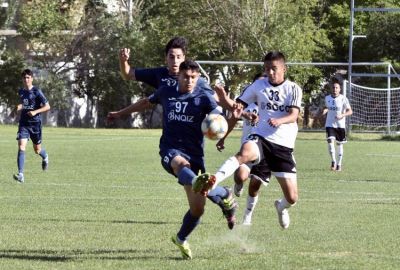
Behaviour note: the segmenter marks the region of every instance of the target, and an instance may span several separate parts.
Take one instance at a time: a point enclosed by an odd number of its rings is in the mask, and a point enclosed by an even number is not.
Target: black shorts
[[[334,139],[339,143],[343,143],[347,142],[345,128],[340,128],[326,127],[327,140],[330,139]]]
[[[255,142],[260,150],[260,161],[259,165],[262,166],[262,170],[265,172],[285,173],[296,174],[296,163],[293,154],[293,149],[276,144],[266,140],[262,137],[257,135],[252,135],[251,140]]]
[[[256,176],[263,182],[267,184],[269,183],[271,176],[271,172],[268,167],[265,160],[261,160],[260,163],[252,166],[250,171],[250,175],[252,175]]]

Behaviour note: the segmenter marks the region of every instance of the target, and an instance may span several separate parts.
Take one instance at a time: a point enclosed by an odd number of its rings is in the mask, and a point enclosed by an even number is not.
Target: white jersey
[[[325,99],[325,106],[328,110],[325,126],[326,127],[341,128],[345,128],[345,117],[339,120],[336,117],[337,115],[342,114],[348,109],[350,109],[350,104],[347,98],[341,94],[339,94],[336,98],[331,95],[326,96]]]
[[[273,127],[269,125],[268,120],[271,118],[280,118],[288,115],[290,108],[294,107],[301,108],[302,92],[301,88],[296,83],[286,80],[281,84],[277,86],[274,86],[269,83],[268,78],[264,78],[256,81],[244,91],[238,99],[247,104],[250,104],[256,102],[258,104],[259,112],[259,121],[257,126],[251,132],[261,136],[273,143],[290,148],[294,148],[296,138],[298,130],[297,122],[284,124],[277,127]]]
[[[247,119],[244,118],[243,121],[242,133],[241,142],[242,144],[246,141],[248,136],[253,133],[252,132],[253,128],[258,124],[256,123],[251,123],[251,121]],[[258,107],[256,103],[252,103],[246,107],[244,111],[250,113],[254,113],[258,115]]]

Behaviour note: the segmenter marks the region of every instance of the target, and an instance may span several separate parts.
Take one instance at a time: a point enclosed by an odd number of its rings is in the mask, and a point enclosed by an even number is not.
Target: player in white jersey
[[[225,162],[214,175],[210,175],[207,181],[201,179],[205,177],[198,177],[198,181],[204,182],[200,189],[194,191],[203,193],[207,191],[217,184],[233,174],[236,169],[242,164],[250,162],[260,163],[271,171],[277,179],[283,192],[284,197],[275,201],[275,205],[278,215],[279,222],[282,228],[287,229],[290,223],[288,208],[295,204],[298,199],[298,193],[296,171],[296,164],[293,155],[293,151],[298,130],[297,121],[301,106],[302,92],[301,88],[295,83],[285,79],[286,66],[285,61],[285,56],[280,52],[268,52],[264,59],[264,67],[267,78],[255,81],[237,100],[245,106],[256,101],[259,107],[259,119],[258,124],[252,132],[251,139],[242,145],[240,151]],[[240,114],[240,106],[238,110]]]
[[[268,186],[271,173],[263,167],[259,165],[252,166],[255,164],[251,163],[241,164],[238,169],[234,173],[234,180],[235,184],[233,189],[236,196],[240,197],[243,192],[243,183],[250,177],[250,184],[249,182],[247,201],[242,224],[245,225],[251,225],[252,221],[252,216],[258,200],[259,191],[262,185]],[[248,139],[257,123],[243,117],[243,122],[242,131],[241,144],[245,143]],[[225,148],[224,145],[225,140],[235,125],[238,119],[232,116],[229,120],[229,129],[225,136],[217,142],[217,148],[220,152]],[[257,103],[252,103],[245,108],[244,113],[249,114],[258,115],[258,107]],[[253,81],[264,78],[264,77],[257,73]],[[248,88],[247,86],[244,91]]]
[[[331,165],[331,170],[336,171],[341,171],[342,167],[343,153],[343,144],[347,142],[345,129],[346,125],[345,119],[347,115],[348,116],[352,115],[352,110],[350,104],[348,100],[344,95],[340,94],[341,88],[339,82],[334,82],[332,85],[332,93],[325,97],[325,106],[322,112],[323,115],[327,114],[326,121],[325,125],[326,129],[328,148],[329,153],[332,160]],[[338,159],[336,159],[336,155],[335,140],[337,144]]]

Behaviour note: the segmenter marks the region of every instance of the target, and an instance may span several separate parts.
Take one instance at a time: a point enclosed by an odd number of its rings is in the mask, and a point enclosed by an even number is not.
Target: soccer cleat
[[[243,183],[239,184],[235,183],[234,186],[234,188],[233,188],[235,196],[240,197],[242,195],[243,191]]]
[[[236,220],[235,212],[238,207],[238,205],[233,196],[231,189],[227,187],[223,187],[227,190],[228,194],[227,197],[221,200],[220,205],[222,209],[223,214],[227,221],[228,227],[228,228],[232,230],[235,224]]]
[[[247,208],[245,211],[245,213],[243,219],[242,225],[248,226],[252,225],[252,214],[253,212],[248,210]]]
[[[49,161],[49,159],[48,154],[45,159],[42,160],[42,170],[45,171],[48,169]]]
[[[192,259],[192,253],[190,249],[189,243],[187,241],[181,242],[176,235],[171,237],[171,241],[180,249],[183,259],[189,260]]]
[[[337,163],[333,162],[331,164],[331,170],[334,171],[336,170],[336,164]]]
[[[341,165],[337,165],[336,167],[336,171],[342,171]]]
[[[209,173],[205,173],[195,177],[194,183],[192,184],[192,188],[195,193],[200,193],[205,196],[207,195],[208,191],[212,188],[216,181],[216,179],[214,175],[210,175]]]
[[[279,206],[279,202],[277,199],[275,202],[275,206],[277,211],[279,223],[280,225],[283,229],[287,229],[289,227],[290,223],[290,219],[289,214],[287,209],[280,210]]]
[[[14,180],[15,180],[21,183],[24,183],[24,177],[23,173],[17,173],[19,174],[14,174],[13,176]]]

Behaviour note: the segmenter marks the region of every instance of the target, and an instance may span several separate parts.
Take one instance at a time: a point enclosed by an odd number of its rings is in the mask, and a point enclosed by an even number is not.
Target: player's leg
[[[342,169],[342,165],[344,150],[344,143],[346,143],[347,142],[344,128],[338,128],[336,132],[337,133],[336,135],[338,154],[338,160],[336,168],[337,171],[341,171]]]
[[[246,207],[243,219],[243,225],[251,225],[252,217],[253,213],[258,201],[259,195],[259,191],[262,185],[266,186],[269,184],[269,180],[271,175],[271,173],[264,158],[261,163],[252,167],[249,187]]]
[[[288,210],[291,206],[295,205],[298,199],[298,195],[297,180],[296,175],[286,175],[281,173],[275,174],[275,175],[280,185],[283,192],[284,197],[275,201],[275,205],[278,215],[279,223],[283,229],[287,229],[290,224],[290,219]]]
[[[38,124],[37,125],[31,128],[31,139],[33,143],[33,148],[36,154],[38,154],[42,159],[42,160],[41,167],[42,165],[42,170],[46,170],[48,169],[49,159],[48,155],[45,149],[41,146],[42,140],[42,131],[41,126],[42,125]]]
[[[243,184],[247,179],[249,176],[250,172],[250,168],[247,164],[243,164],[239,166],[239,167],[234,173],[234,182],[235,182],[233,190],[234,190],[234,194],[238,197],[240,197],[243,192]]]
[[[17,135],[18,145],[17,161],[18,173],[13,175],[13,178],[17,181],[21,182],[22,184],[24,181],[24,173],[25,155],[26,147],[29,137],[29,130],[23,126],[19,126]]]
[[[246,163],[254,161],[256,164],[259,160],[261,155],[258,144],[258,137],[256,137],[244,143],[241,147],[240,151],[236,155],[231,157],[223,163],[221,167],[217,171],[214,175],[203,174],[197,177],[194,183],[193,188],[195,192],[207,193],[209,189],[211,189],[230,176],[237,170],[240,165]]]
[[[176,236],[173,236],[172,239],[173,243],[178,246],[184,259],[192,259],[192,253],[189,244],[187,240],[192,231],[197,227],[200,222],[200,219],[204,212],[205,201],[205,197],[198,193],[194,193],[192,189],[191,185],[184,185],[184,189],[186,193],[190,209],[187,212],[183,218],[181,227]]]
[[[181,185],[188,186],[192,186],[193,181],[196,177],[195,171],[204,172],[204,163],[202,159],[197,159],[194,157],[190,157],[183,153],[179,151],[171,148],[168,152],[163,155],[162,163],[164,168],[169,172],[173,174],[178,177],[178,181]],[[216,186],[212,191],[207,194],[207,198],[220,207],[226,219],[227,219],[228,226],[231,230],[235,223],[236,218],[235,216],[235,212],[238,206],[232,195],[232,191],[225,187]]]
[[[331,170],[335,170],[337,162],[336,161],[336,155],[335,142],[336,134],[333,128],[329,127],[326,128],[327,138],[328,148],[328,152],[331,158]]]

